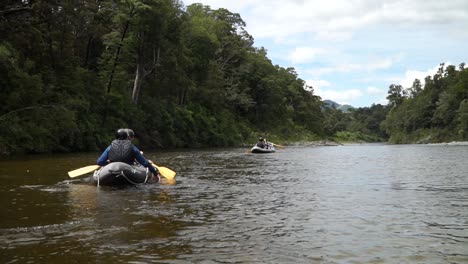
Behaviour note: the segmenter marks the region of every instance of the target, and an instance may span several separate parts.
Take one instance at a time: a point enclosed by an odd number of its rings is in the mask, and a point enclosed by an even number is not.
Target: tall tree
[[[110,93],[115,75],[116,71],[122,51],[124,47],[126,38],[131,24],[134,18],[135,14],[135,10],[140,1],[137,0],[121,0],[117,1],[117,5],[113,7],[113,20],[116,25],[116,29],[108,34],[107,39],[107,45],[113,55],[111,62],[111,67],[110,72],[108,76],[107,87],[107,93]]]
[[[395,106],[399,106],[403,101],[406,96],[406,93],[402,86],[400,85],[391,84],[389,87],[387,99],[388,99],[390,105]]]

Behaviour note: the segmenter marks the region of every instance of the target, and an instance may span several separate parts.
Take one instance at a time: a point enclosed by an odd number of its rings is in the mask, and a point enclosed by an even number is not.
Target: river
[[[169,167],[177,172],[177,182],[122,188],[96,187],[85,177],[68,179],[67,171],[95,163],[99,153],[27,156],[0,160],[1,219],[0,224],[0,263],[320,263],[468,263],[468,146],[446,145],[367,145],[288,147],[271,154],[249,154],[246,148],[183,150],[144,153],[158,165]]]

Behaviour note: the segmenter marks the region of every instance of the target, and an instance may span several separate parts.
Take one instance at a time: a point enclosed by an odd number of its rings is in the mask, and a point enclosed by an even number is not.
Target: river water
[[[20,157],[0,161],[0,189],[1,207],[0,234],[0,263],[295,263],[468,263],[468,146],[436,145],[350,145],[335,147],[288,147],[271,154],[249,154],[245,148],[190,150],[144,153],[158,165],[169,167],[177,172],[177,182],[122,188],[97,187],[89,183],[88,177],[69,179],[66,171],[93,164],[99,153]]]

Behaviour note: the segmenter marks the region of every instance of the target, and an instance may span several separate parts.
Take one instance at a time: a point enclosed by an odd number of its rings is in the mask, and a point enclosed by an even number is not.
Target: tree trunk
[[[144,78],[150,74],[153,73],[157,66],[159,66],[159,62],[160,48],[158,48],[157,55],[155,49],[153,49],[153,61],[151,67],[151,69],[147,70],[145,68],[144,48],[144,43],[143,32],[140,35],[140,46],[137,52],[137,63],[134,84],[132,94],[132,100],[134,104],[138,104],[139,95],[141,90],[141,88]]]
[[[188,88],[184,87],[180,87],[178,92],[178,105],[182,106],[183,105],[185,104],[186,98],[188,92]]]
[[[138,104],[139,95],[143,79],[145,74],[144,73],[143,64],[141,63],[137,63],[137,67],[136,71],[134,84],[132,94],[132,100],[134,104]]]
[[[88,39],[85,55],[84,61],[83,61],[82,65],[87,68],[88,67],[88,63],[91,51],[92,44],[93,38],[93,36],[89,36]]]
[[[120,42],[118,47],[114,58],[114,62],[109,79],[107,87],[107,93],[110,93],[112,83],[116,67],[117,67],[119,58],[125,37],[128,30],[135,7],[136,6],[132,6],[132,8],[130,12],[130,19],[127,20],[123,31],[121,37]]]

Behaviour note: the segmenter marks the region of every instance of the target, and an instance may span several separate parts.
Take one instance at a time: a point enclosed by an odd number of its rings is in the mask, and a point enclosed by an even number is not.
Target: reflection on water
[[[375,145],[357,145],[338,147],[289,147],[267,155],[247,154],[245,149],[225,149],[147,153],[146,155],[177,172],[177,182],[124,188],[95,187],[85,179],[67,179],[66,171],[91,164],[97,155],[91,154],[46,157],[42,156],[27,160],[9,160],[0,162],[0,177],[5,182],[0,188],[2,211],[0,229],[1,263],[58,262],[74,261],[100,263],[197,263],[201,262],[276,263],[468,263],[468,146],[409,145],[401,146]]]

